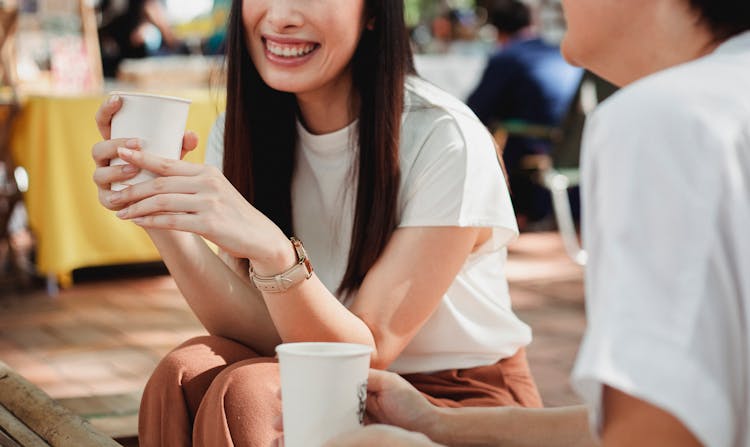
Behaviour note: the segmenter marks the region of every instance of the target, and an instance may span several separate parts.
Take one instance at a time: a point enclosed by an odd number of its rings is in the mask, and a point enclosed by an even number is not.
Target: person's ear
[[[375,17],[373,17],[369,19],[366,24],[366,29],[370,31],[373,31],[375,28],[376,21]]]

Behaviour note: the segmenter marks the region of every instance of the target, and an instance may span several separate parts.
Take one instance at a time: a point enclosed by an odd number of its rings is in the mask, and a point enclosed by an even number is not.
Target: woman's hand
[[[110,194],[108,198],[113,207],[120,209],[117,216],[149,229],[167,229],[195,233],[211,241],[234,257],[251,259],[256,270],[261,274],[275,274],[293,265],[296,260],[290,242],[279,228],[269,219],[249,204],[218,169],[180,160],[171,160],[141,151],[120,147],[116,154],[128,164],[150,171],[161,177],[131,186],[120,192]]]
[[[430,435],[438,422],[437,407],[433,406],[420,392],[398,374],[371,369],[368,378],[367,423],[378,423],[336,437],[325,444],[326,447],[359,447],[376,446],[409,447],[434,447],[440,445],[431,441],[425,434]],[[275,423],[275,430],[283,431],[283,423],[280,417]],[[284,442],[279,442],[277,446],[282,447]],[[280,390],[277,398],[282,399]]]
[[[128,164],[109,167],[110,161],[117,157],[117,147],[124,147],[134,149],[138,149],[138,140],[134,138],[111,140],[111,122],[112,118],[122,106],[122,99],[116,95],[110,97],[98,110],[95,116],[96,123],[101,135],[105,140],[94,145],[92,149],[92,155],[96,165],[93,178],[98,190],[98,197],[101,204],[111,210],[116,211],[123,208],[124,204],[115,204],[109,199],[112,193],[111,184],[127,180],[138,174],[141,168]],[[181,158],[197,147],[198,139],[195,133],[188,131],[183,138]]]
[[[394,373],[372,369],[369,374],[368,383],[367,414],[371,421],[381,423],[398,426],[407,430],[425,433],[429,436],[438,423],[438,409],[427,400],[421,393],[402,377]]]
[[[326,443],[324,447],[378,447],[382,446],[397,447],[436,447],[440,445],[435,443],[426,436],[420,433],[410,432],[400,428],[386,425],[371,425],[364,428],[348,433],[341,435]]]

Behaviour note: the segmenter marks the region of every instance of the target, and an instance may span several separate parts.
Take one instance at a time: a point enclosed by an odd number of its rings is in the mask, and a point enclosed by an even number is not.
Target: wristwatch
[[[301,241],[295,237],[291,237],[290,240],[297,256],[297,263],[293,266],[285,271],[276,275],[270,276],[262,276],[255,273],[251,263],[249,271],[250,277],[257,289],[262,292],[281,293],[311,277],[313,272],[313,268]]]

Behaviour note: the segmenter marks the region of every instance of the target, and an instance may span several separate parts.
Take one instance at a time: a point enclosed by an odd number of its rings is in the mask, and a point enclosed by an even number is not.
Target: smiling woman
[[[399,372],[439,406],[541,405],[523,350],[530,340],[530,329],[513,314],[503,271],[507,244],[518,234],[509,196],[491,136],[466,106],[415,76],[403,14],[403,0],[238,0],[233,3],[228,24],[227,55],[227,108],[209,137],[205,166],[159,158],[139,150],[138,140],[104,140],[93,147],[101,204],[147,230],[190,306],[211,335],[186,342],[161,361],[146,388],[141,406],[140,441],[143,445],[267,445],[280,435],[271,428],[280,411],[277,393],[279,377],[273,349],[281,342],[337,341],[370,345],[372,367]],[[109,185],[133,175],[140,168],[162,176],[113,194]],[[96,118],[103,136],[109,138],[111,119],[122,103],[116,98],[101,107]],[[119,155],[130,167],[109,168],[109,159]],[[187,133],[183,151],[195,148],[195,136]],[[201,237],[218,245],[221,254],[213,254]]]

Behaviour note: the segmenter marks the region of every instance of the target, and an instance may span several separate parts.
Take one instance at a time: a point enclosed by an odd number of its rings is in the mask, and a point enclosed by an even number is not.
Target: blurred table
[[[38,271],[64,287],[72,283],[72,270],[77,268],[118,264],[159,261],[160,256],[145,231],[131,223],[122,221],[99,204],[92,176],[95,165],[91,156],[91,146],[101,139],[94,121],[95,112],[108,95],[104,93],[81,96],[68,96],[49,94],[33,94],[26,97],[12,133],[11,151],[15,162],[27,169],[29,176],[29,187],[24,196],[31,228],[36,238],[37,248],[36,264]],[[186,127],[196,132],[200,138],[199,147],[186,157],[189,161],[203,163],[208,134],[215,119],[224,108],[224,95],[221,89],[159,91],[163,94],[186,97],[193,100]]]

